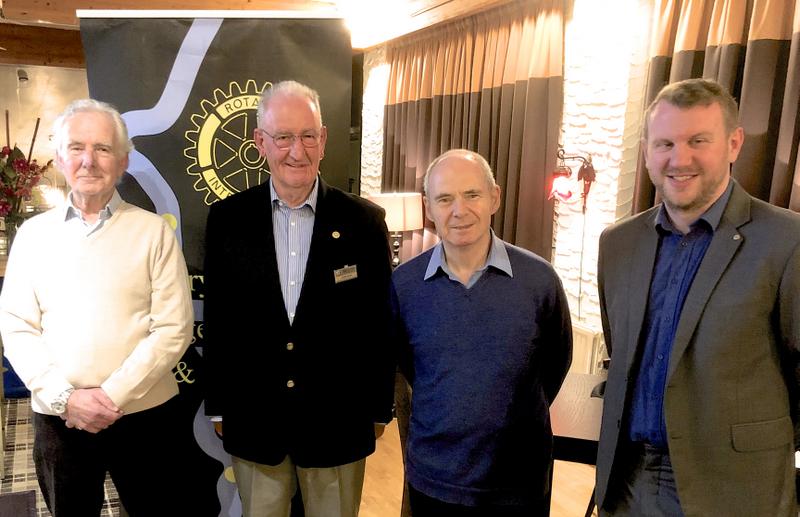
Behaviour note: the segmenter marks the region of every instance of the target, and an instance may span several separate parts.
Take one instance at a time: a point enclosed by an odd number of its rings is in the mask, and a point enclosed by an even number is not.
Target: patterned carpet
[[[30,406],[30,398],[24,398],[14,399],[10,398],[3,402],[4,447],[3,476],[0,485],[0,494],[30,490],[36,491],[38,517],[50,517],[50,513],[46,508],[39,489],[32,458],[33,440],[32,412]],[[111,480],[107,476],[105,487],[105,500],[101,517],[120,516],[120,503],[115,489]]]

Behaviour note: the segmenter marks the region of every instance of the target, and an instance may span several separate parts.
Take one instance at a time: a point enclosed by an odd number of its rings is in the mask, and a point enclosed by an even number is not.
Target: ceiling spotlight
[[[27,71],[25,69],[19,68],[21,69],[17,69],[17,74],[18,82],[23,83],[23,82],[27,82],[29,79]]]

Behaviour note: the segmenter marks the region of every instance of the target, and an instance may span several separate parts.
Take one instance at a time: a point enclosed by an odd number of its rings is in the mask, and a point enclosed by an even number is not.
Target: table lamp
[[[410,193],[382,193],[369,195],[368,199],[382,207],[386,213],[385,219],[388,229],[391,233],[393,258],[391,266],[396,267],[400,264],[400,251],[402,240],[402,232],[415,230],[423,228],[422,203],[421,193],[416,192]]]

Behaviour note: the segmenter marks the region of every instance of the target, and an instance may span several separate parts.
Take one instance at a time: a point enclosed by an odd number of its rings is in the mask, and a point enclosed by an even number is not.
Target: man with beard
[[[604,334],[611,358],[597,462],[597,503],[601,515],[751,515],[796,516],[794,453],[797,433],[797,363],[800,340],[800,216],[751,197],[730,176],[730,166],[738,157],[744,138],[734,99],[717,82],[701,79],[691,79],[666,86],[646,111],[643,139],[650,178],[661,197],[662,204],[606,230],[601,237],[598,275]]]

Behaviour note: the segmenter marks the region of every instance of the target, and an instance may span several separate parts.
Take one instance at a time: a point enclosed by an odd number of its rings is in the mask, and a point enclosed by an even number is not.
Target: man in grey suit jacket
[[[604,231],[600,241],[599,284],[604,333],[611,358],[597,462],[597,503],[602,515],[697,515],[797,516],[794,459],[797,429],[798,353],[800,342],[800,216],[750,197],[730,176],[730,164],[736,160],[744,139],[734,99],[714,81],[695,79],[667,85],[647,110],[643,140],[650,177],[663,203]]]

